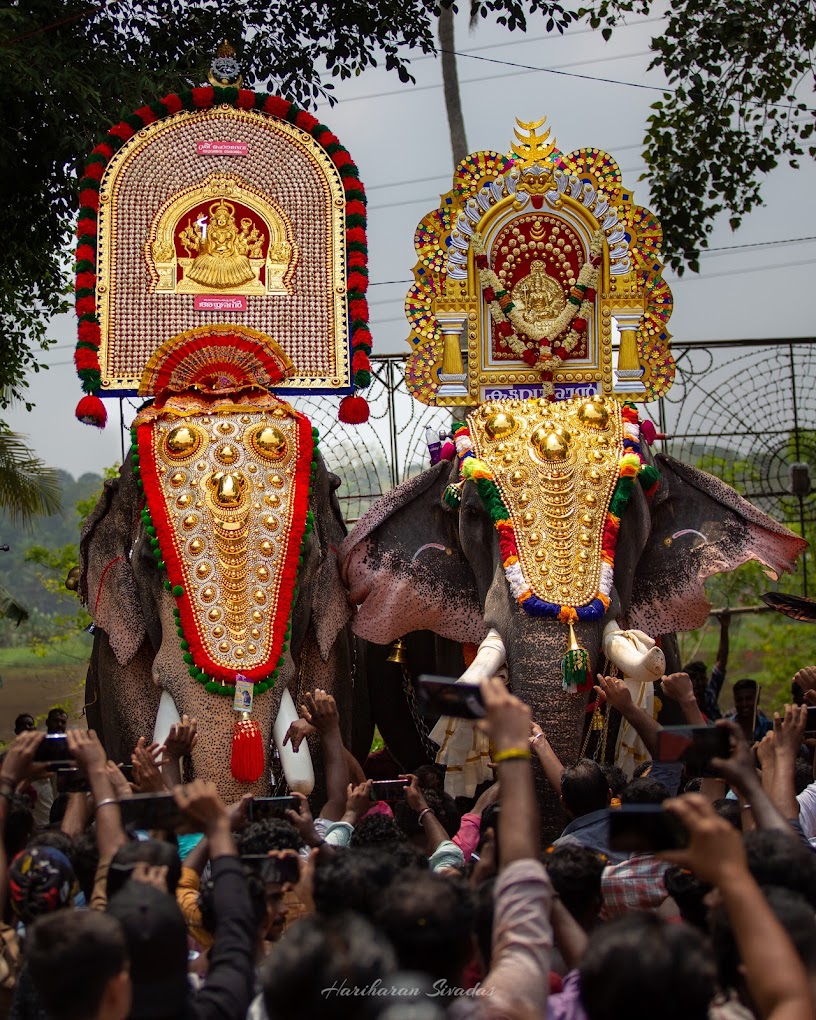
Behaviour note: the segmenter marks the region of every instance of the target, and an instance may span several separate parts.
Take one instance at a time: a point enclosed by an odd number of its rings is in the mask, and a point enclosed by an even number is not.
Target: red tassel
[[[340,421],[346,424],[364,424],[369,418],[369,407],[367,401],[362,397],[358,395],[348,395],[341,402],[339,406],[338,416]]]
[[[244,712],[242,716],[235,724],[232,745],[231,768],[232,776],[239,782],[250,783],[255,782],[263,775],[264,765],[264,751],[262,735],[259,724]]]
[[[77,419],[86,424],[92,425],[101,429],[105,427],[107,419],[107,414],[103,403],[99,397],[94,395],[86,395],[79,402],[75,412]]]

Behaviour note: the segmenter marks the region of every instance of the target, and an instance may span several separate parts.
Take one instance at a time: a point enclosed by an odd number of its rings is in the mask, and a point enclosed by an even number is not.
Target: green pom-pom
[[[151,537],[155,537],[156,535],[156,528],[151,525],[146,528],[147,532]]]
[[[282,653],[285,653],[288,649],[289,647],[288,642],[284,642],[282,646]]]
[[[166,568],[166,564],[164,560],[163,559],[159,559],[157,564],[159,569],[161,570],[165,570]]]
[[[184,589],[182,585],[174,585],[172,592],[174,596],[178,598],[184,596]]]
[[[189,644],[186,640],[182,639],[180,643],[181,650],[185,652],[189,650]]]
[[[649,464],[643,466],[638,476],[639,481],[644,490],[650,490],[660,479],[660,474],[657,468]]]
[[[171,589],[171,585],[169,581],[170,580],[165,579],[163,582],[163,586],[165,590],[169,592]]]
[[[184,637],[184,633],[183,628],[177,626],[176,630],[179,637],[179,638],[183,638]]]
[[[205,690],[211,693],[216,694],[220,693],[220,687],[221,685],[214,681],[210,681],[205,684]]]
[[[277,679],[279,677],[280,673],[280,669],[279,667],[273,670],[271,675],[273,679]]]
[[[189,674],[192,678],[197,679],[199,674],[199,669],[195,666],[190,666],[188,670]]]
[[[189,665],[193,664],[193,659],[192,655],[188,652],[183,655],[183,661]]]

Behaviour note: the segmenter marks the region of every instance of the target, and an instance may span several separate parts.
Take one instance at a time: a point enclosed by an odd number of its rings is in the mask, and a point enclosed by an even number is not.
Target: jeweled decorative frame
[[[344,306],[345,333],[342,365],[336,361],[333,372],[302,373],[284,387],[290,392],[344,392],[364,390],[371,382],[369,357],[372,343],[368,323],[368,306],[366,295],[368,284],[365,194],[356,166],[333,132],[314,117],[281,97],[238,88],[205,86],[166,96],[140,108],[112,127],[91,153],[80,183],[75,307],[78,320],[78,340],[75,353],[76,368],[86,394],[76,411],[79,418],[92,424],[104,426],[105,412],[97,396],[122,394],[123,389],[114,390],[106,378],[104,388],[100,356],[103,336],[97,302],[105,293],[97,290],[98,277],[98,222],[101,208],[100,188],[110,162],[140,132],[177,114],[219,110],[251,114],[300,132],[303,140],[322,152],[331,166],[332,181],[340,187],[331,211],[332,222],[342,218],[345,230],[336,258],[345,258],[343,279],[331,300]],[[341,339],[323,337],[323,343],[340,349]],[[132,384],[138,380],[138,370],[128,374]],[[159,338],[160,344],[171,337],[167,333]],[[321,376],[329,382],[321,387]],[[201,318],[189,325],[201,325]]]
[[[486,242],[514,218],[536,212],[562,217],[586,239],[599,228],[605,235],[593,320],[589,322],[588,339],[593,356],[572,367],[568,360],[553,373],[556,398],[602,392],[621,401],[648,402],[668,393],[675,371],[667,325],[672,309],[672,294],[662,275],[660,224],[649,210],[635,204],[632,191],[624,187],[621,171],[613,157],[599,149],[579,149],[565,155],[553,146],[545,161],[529,161],[490,150],[470,154],[455,170],[452,189],[442,196],[440,207],[421,219],[414,237],[418,259],[405,307],[411,331],[405,381],[414,398],[433,406],[472,406],[491,399],[540,397],[541,373],[521,362],[497,361],[491,358],[490,315],[482,294],[469,237],[477,229]],[[642,370],[636,392],[627,391],[625,382],[615,381],[612,351],[614,316],[636,339],[632,352]],[[458,352],[461,359],[458,378],[450,372]]]

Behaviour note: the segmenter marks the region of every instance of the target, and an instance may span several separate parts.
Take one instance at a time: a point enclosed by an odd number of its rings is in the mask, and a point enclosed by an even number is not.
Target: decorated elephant
[[[454,641],[480,644],[479,654],[465,675],[475,678],[507,665],[511,690],[529,704],[563,762],[574,762],[581,746],[590,677],[603,665],[603,652],[629,675],[661,676],[665,660],[650,638],[702,625],[710,608],[704,592],[704,579],[756,558],[774,574],[791,569],[806,543],[712,476],[660,454],[652,467],[624,425],[622,444],[612,436],[621,424],[619,404],[596,396],[588,402],[509,401],[482,406],[457,435],[457,456],[452,463],[444,460],[382,497],[359,522],[341,547],[342,574],[357,609],[353,630],[367,640],[385,644],[413,631],[427,630]],[[588,657],[587,684],[565,685],[564,663],[570,622]],[[646,488],[629,479],[625,504],[618,497],[624,468],[615,469],[614,456],[624,466],[634,450],[647,465]],[[578,588],[573,609],[556,603]]]
[[[170,723],[184,712],[199,719],[201,736],[191,756],[195,774],[216,780],[223,796],[233,799],[249,790],[267,793],[269,757],[256,783],[239,782],[230,770],[233,729],[240,716],[233,708],[234,685],[210,675],[205,683],[199,666],[241,655],[231,668],[256,680],[251,719],[259,725],[263,747],[267,750],[278,718],[277,745],[293,712],[291,699],[316,686],[326,688],[337,699],[346,742],[352,744],[353,697],[350,610],[339,576],[336,551],[346,532],[335,493],[339,480],[329,472],[313,441],[310,423],[284,403],[266,394],[243,403],[231,394],[232,413],[211,413],[202,396],[172,397],[162,411],[142,410],[134,435],[144,430],[117,478],[106,483],[102,497],[86,523],[81,537],[81,592],[97,627],[87,687],[88,723],[101,732],[108,753],[116,760],[126,760],[138,737],[165,734]],[[297,431],[309,449],[287,460],[281,453],[286,442],[293,447]],[[265,639],[282,652],[258,650],[259,676],[253,676],[251,659]],[[146,462],[151,434],[155,436],[155,470],[151,478]],[[254,485],[255,495],[247,497],[267,458],[275,473]],[[285,592],[287,563],[297,588]],[[184,402],[186,418],[177,417],[173,402]],[[301,769],[305,755],[287,762]],[[277,663],[271,683],[261,681]],[[306,472],[297,480],[305,456]]]

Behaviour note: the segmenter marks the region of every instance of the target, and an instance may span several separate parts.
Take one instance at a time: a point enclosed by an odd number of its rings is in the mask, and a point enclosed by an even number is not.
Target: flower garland
[[[556,619],[563,623],[601,619],[609,606],[614,577],[614,561],[621,516],[630,500],[636,476],[649,497],[659,481],[659,474],[654,467],[643,463],[639,441],[639,417],[634,404],[624,403],[621,409],[624,437],[623,442],[624,452],[619,463],[619,477],[612,495],[602,535],[599,588],[594,598],[584,605],[575,607],[548,602],[533,594],[525,581],[519,561],[515,528],[492,471],[485,462],[477,458],[473,451],[469,428],[466,422],[453,422],[454,441],[460,461],[460,476],[462,480],[473,479],[480,497],[498,533],[504,571],[513,596],[528,615]],[[459,486],[449,486],[443,497],[449,505],[456,506],[461,497],[461,482]]]
[[[603,250],[604,236],[600,230],[593,235],[590,245],[590,258],[581,268],[576,284],[571,288],[564,308],[547,333],[532,331],[516,307],[511,295],[504,287],[495,271],[490,268],[484,243],[479,232],[474,232],[471,240],[483,295],[488,305],[498,333],[514,353],[527,364],[539,370],[542,378],[544,394],[550,400],[554,399],[553,374],[576,348],[585,332],[594,307],[599,266]],[[569,327],[569,331],[557,346],[552,346]],[[519,337],[519,333],[530,338],[527,342]]]
[[[168,95],[156,102],[143,106],[114,126],[93,150],[79,184],[79,216],[77,230],[75,308],[78,319],[78,340],[74,356],[75,364],[85,395],[77,405],[76,416],[80,421],[103,428],[108,415],[100,398],[101,372],[99,357],[101,337],[96,295],[97,247],[97,227],[100,185],[106,168],[116,151],[143,127],[185,110],[198,111],[225,104],[244,110],[254,110],[291,123],[310,134],[327,152],[341,176],[346,198],[346,233],[347,295],[351,324],[352,380],[353,391],[340,403],[339,416],[343,422],[360,423],[368,419],[368,404],[356,391],[370,386],[372,339],[368,324],[369,311],[366,296],[368,281],[366,229],[366,196],[356,166],[335,135],[312,115],[281,97],[239,88],[205,86]]]
[[[231,698],[234,694],[235,675],[225,673],[220,679],[213,675],[208,675],[195,661],[200,645],[195,637],[191,643],[194,627],[187,636],[182,623],[181,605],[186,593],[183,585],[170,578],[165,557],[161,550],[162,540],[167,548],[172,547],[172,535],[168,532],[160,539],[145,496],[145,504],[141,511],[141,518],[159,569],[167,575],[162,586],[173,595],[179,604],[173,610],[175,624],[184,661],[188,666],[189,674],[211,693]],[[295,505],[292,526],[295,535],[302,525],[303,532],[295,571],[285,573],[281,583],[281,598],[287,587],[291,586],[291,597],[286,627],[280,642],[280,650],[276,665],[269,675],[260,680],[242,673],[242,678],[254,683],[254,696],[263,694],[274,686],[283,666],[291,635],[292,619],[298,591],[297,571],[302,567],[309,537],[314,528],[314,516],[308,505],[312,498],[317,465],[319,434],[317,427],[311,427],[312,445],[308,491],[302,506]],[[140,467],[140,456],[137,429],[131,430],[131,461],[138,488],[144,493],[144,481]]]

